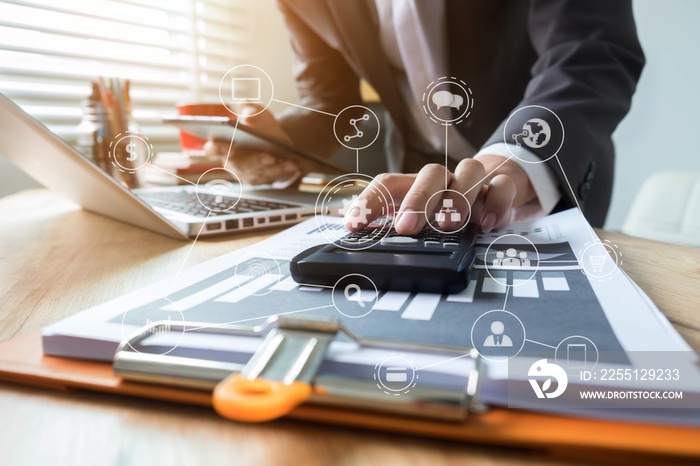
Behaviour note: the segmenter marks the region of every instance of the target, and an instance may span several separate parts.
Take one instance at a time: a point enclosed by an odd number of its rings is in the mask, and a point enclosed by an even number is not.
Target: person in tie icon
[[[504,324],[499,321],[494,321],[491,325],[491,330],[492,334],[487,337],[484,343],[483,347],[512,347],[513,345],[512,340],[508,336],[504,334]]]

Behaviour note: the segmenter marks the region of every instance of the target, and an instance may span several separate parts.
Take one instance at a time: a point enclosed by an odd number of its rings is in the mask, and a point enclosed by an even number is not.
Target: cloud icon
[[[437,91],[432,94],[432,103],[436,106],[438,110],[443,107],[451,107],[459,110],[464,103],[464,99],[461,95],[453,94],[451,92],[442,90],[444,91]]]

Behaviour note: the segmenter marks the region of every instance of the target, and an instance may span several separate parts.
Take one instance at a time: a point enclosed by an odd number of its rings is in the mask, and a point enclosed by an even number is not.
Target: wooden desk
[[[380,464],[489,464],[561,464],[512,449],[493,448],[325,426],[283,420],[263,425],[244,425],[226,421],[208,409],[92,393],[68,394],[0,383],[0,464],[234,464]],[[23,192],[0,200],[0,341],[37,329],[176,272],[187,256],[186,268],[275,234],[277,230],[227,238],[199,240],[189,254],[191,242],[177,241],[78,209],[75,205],[44,190]],[[623,252],[623,268],[650,296],[696,351],[700,350],[700,314],[696,311],[700,296],[700,250],[599,231],[600,235],[616,243]]]

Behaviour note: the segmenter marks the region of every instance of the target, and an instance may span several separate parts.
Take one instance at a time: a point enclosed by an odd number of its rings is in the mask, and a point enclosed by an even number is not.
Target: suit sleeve
[[[523,99],[513,111],[526,106],[544,106],[554,111],[561,120],[565,131],[563,146],[557,156],[547,161],[557,179],[566,207],[581,205],[585,212],[585,202],[593,189],[608,191],[598,198],[607,204],[612,184],[613,156],[612,133],[630,108],[632,97],[645,62],[644,55],[638,40],[630,0],[611,0],[603,2],[572,0],[532,0],[529,8],[528,29],[530,39],[537,55]],[[483,146],[504,142],[504,121]],[[549,122],[550,126],[559,124],[549,112],[543,111],[537,116]],[[529,149],[542,159],[552,155],[544,150]],[[607,205],[592,208],[607,210]]]
[[[294,73],[300,98],[299,105],[336,115],[345,107],[361,103],[359,79],[340,52],[329,45],[283,0],[278,0],[278,4],[290,33],[291,46],[294,52]],[[292,108],[281,113],[278,118],[283,128],[297,145],[319,155],[326,156],[331,154],[339,145],[334,135],[333,129],[334,117],[317,112],[296,108]]]

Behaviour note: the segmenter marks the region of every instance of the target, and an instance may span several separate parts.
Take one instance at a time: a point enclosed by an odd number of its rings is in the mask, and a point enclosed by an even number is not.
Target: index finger
[[[355,200],[350,207],[349,211],[345,215],[345,228],[351,231],[359,231],[365,227],[374,220],[380,217],[392,215],[394,207],[394,197],[402,198],[411,186],[415,177],[414,175],[398,174],[381,174],[373,179],[370,183]]]
[[[458,230],[466,222],[471,220],[472,214],[471,210],[481,192],[486,176],[485,169],[482,163],[477,160],[471,159],[465,159],[460,162],[456,168],[454,178],[450,186],[443,199],[451,200],[450,204],[461,214],[458,221],[452,221],[450,216],[443,216],[439,219],[438,224],[441,229],[447,232]]]
[[[395,223],[395,228],[398,233],[404,235],[412,235],[418,233],[424,226],[426,222],[427,213],[431,213],[439,201],[440,196],[434,195],[444,189],[447,180],[451,179],[452,175],[444,166],[437,164],[428,164],[422,168],[404,199]]]

